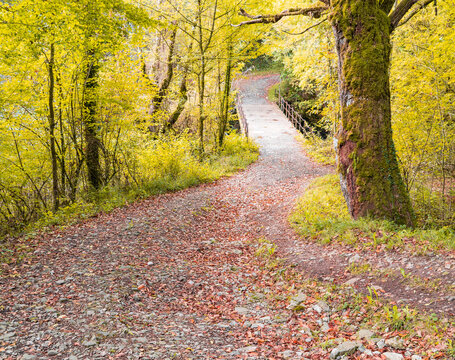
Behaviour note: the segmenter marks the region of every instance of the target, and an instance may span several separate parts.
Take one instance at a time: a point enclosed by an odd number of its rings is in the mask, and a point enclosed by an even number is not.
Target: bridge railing
[[[282,97],[280,92],[277,103],[281,110],[297,130],[305,136],[311,135],[313,133],[311,128],[303,117]]]
[[[246,120],[245,114],[244,114],[242,106],[241,101],[240,102],[241,94],[239,90],[236,95],[236,97],[235,101],[237,113],[240,125],[241,131],[246,137],[249,137],[249,133],[248,124]]]

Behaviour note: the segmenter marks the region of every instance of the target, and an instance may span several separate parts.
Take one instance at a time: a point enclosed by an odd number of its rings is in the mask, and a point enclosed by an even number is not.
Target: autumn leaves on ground
[[[451,359],[455,357],[455,13],[455,0],[335,0],[292,2],[231,0],[166,1],[95,0],[7,0],[0,3],[0,359],[208,359],[365,359],[388,360]],[[282,104],[301,135],[272,100]]]
[[[334,171],[310,161],[295,138],[297,133],[276,107],[265,99],[266,90],[277,78],[265,76],[244,80],[239,84],[244,114],[248,120],[250,133],[261,147],[261,156],[257,162],[234,176],[179,192],[152,197],[63,229],[57,229],[22,242],[31,250],[21,261],[2,268],[1,288],[0,359],[36,359],[45,358],[78,359],[322,359],[334,358],[365,359],[449,359],[453,353],[453,313],[432,308],[412,294],[428,293],[429,298],[445,296],[444,304],[450,304],[446,280],[437,278],[437,269],[419,267],[427,261],[435,267],[453,264],[453,253],[435,252],[422,258],[401,249],[367,248],[362,252],[352,245],[319,245],[310,239],[300,238],[289,224],[288,217],[297,199],[314,179]],[[422,283],[412,283],[414,270],[423,272],[446,285],[430,288],[428,278],[422,278]],[[393,272],[397,259],[403,260],[404,274],[399,279]],[[391,278],[394,289],[402,289],[402,294],[386,287]],[[381,258],[390,258],[389,267],[379,262]],[[447,267],[448,278],[453,280],[453,268]]]

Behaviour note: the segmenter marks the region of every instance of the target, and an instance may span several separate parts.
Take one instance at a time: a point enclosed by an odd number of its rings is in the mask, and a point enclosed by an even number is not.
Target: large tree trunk
[[[333,10],[331,18],[335,36],[339,62],[339,81],[342,116],[342,122],[337,134],[337,143],[338,165],[343,193],[346,199],[351,215],[355,218],[369,216],[391,220],[397,223],[413,225],[413,214],[408,194],[399,171],[398,163],[392,138],[390,89],[389,84],[390,46],[390,21],[385,11],[380,8],[377,0],[334,0],[332,4]]]

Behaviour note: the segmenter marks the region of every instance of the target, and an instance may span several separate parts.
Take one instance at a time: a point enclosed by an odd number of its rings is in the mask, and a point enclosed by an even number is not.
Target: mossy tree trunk
[[[97,103],[96,99],[98,86],[98,74],[99,68],[94,50],[90,49],[87,53],[86,72],[83,107],[83,115],[85,130],[85,143],[86,141],[85,157],[87,168],[89,184],[95,189],[97,190],[101,187],[102,183],[100,161],[99,153],[101,144],[98,134],[98,130],[99,124],[96,118]]]
[[[390,10],[390,1],[381,3],[376,0],[334,0],[332,4],[331,22],[333,26],[339,62],[339,82],[341,106],[341,125],[337,133],[337,143],[338,165],[342,187],[351,215],[355,218],[368,216],[392,220],[397,223],[413,225],[413,214],[409,196],[401,176],[392,138],[389,74],[391,45],[390,40],[391,23],[387,15]]]

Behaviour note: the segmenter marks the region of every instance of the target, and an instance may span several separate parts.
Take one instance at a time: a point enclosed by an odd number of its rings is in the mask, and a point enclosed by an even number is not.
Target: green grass
[[[278,100],[278,91],[280,84],[281,83],[277,83],[268,88],[268,97],[269,101],[273,102],[277,102]]]
[[[309,187],[303,196],[299,199],[295,209],[290,217],[290,221],[300,235],[312,240],[326,244],[333,242],[340,242],[360,248],[376,248],[393,249],[406,248],[415,253],[425,253],[429,251],[449,249],[447,250],[455,250],[455,231],[447,226],[435,229],[408,228],[383,220],[374,220],[366,218],[354,220],[350,217],[342,194],[337,175],[328,175],[316,179]]]

